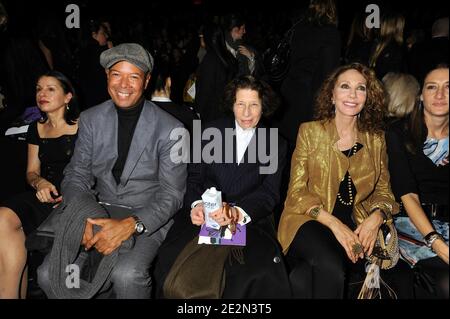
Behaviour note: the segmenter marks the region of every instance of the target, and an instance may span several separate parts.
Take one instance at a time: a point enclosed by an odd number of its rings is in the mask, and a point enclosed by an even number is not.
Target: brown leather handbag
[[[225,268],[225,261],[231,256],[237,259],[239,263],[243,263],[242,249],[239,247],[216,245],[198,244],[199,237],[195,236],[183,249],[172,266],[166,278],[163,288],[164,297],[171,299],[220,299],[224,290],[226,277]],[[230,205],[226,204],[223,207],[223,212],[231,221],[228,226],[233,233],[236,231],[236,224],[238,220],[238,215],[235,209],[231,209]]]

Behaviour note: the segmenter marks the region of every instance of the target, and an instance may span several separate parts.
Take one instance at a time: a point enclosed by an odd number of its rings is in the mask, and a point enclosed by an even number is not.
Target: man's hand
[[[104,255],[108,255],[110,254],[121,245],[121,244],[132,236],[135,230],[135,220],[133,217],[129,217],[121,220],[111,219],[94,219],[88,218],[88,222],[93,225],[97,225],[101,227],[101,230],[94,235],[85,246],[87,250],[94,246],[98,251]]]
[[[87,219],[85,229],[82,240],[81,245],[85,246],[86,250],[89,248],[87,248],[87,244],[93,237],[93,224],[88,221]]]

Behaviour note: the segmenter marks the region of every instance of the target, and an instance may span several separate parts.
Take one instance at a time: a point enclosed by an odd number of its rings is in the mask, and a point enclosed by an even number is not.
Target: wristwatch
[[[144,224],[137,216],[133,215],[132,216],[135,220],[135,234],[138,235],[139,235],[145,232],[146,230],[146,228]]]
[[[435,231],[431,231],[433,232],[428,233],[424,238],[425,243],[428,248],[432,248],[432,244],[433,244],[435,240],[439,239],[443,240],[443,239],[442,235]]]

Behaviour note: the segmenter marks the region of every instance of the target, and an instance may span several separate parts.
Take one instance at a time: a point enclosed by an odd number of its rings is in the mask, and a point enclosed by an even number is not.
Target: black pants
[[[331,299],[356,298],[361,288],[366,275],[365,270],[365,261],[360,259],[356,264],[352,264],[344,250],[331,231],[325,226],[315,221],[309,221],[299,229],[288,251],[287,260],[291,269],[290,277],[294,298],[324,298]],[[395,292],[398,298],[413,298],[413,274],[409,266],[400,259],[398,263],[393,269],[381,271],[381,277]],[[388,298],[387,292],[383,288],[381,292],[383,298]]]
[[[421,299],[449,299],[449,266],[437,256],[436,257],[425,259],[418,262],[414,267],[415,277],[415,297]]]

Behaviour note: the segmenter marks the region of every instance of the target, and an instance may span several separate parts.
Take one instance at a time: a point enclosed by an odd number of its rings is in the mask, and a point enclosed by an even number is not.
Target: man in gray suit
[[[151,288],[150,266],[172,223],[172,217],[181,207],[185,190],[187,173],[185,164],[172,162],[170,155],[173,146],[178,142],[169,138],[171,130],[184,126],[166,112],[144,98],[144,91],[149,81],[154,59],[144,48],[137,44],[126,43],[105,51],[100,55],[100,62],[106,70],[107,75],[108,91],[112,99],[85,111],[80,115],[78,137],[74,153],[70,163],[65,170],[62,185],[63,198],[67,202],[84,192],[91,192],[93,186],[97,200],[110,204],[120,211],[120,207],[132,207],[125,210],[123,216],[116,218],[87,219],[82,244],[87,250],[94,248],[104,255],[108,255],[121,247],[122,243],[135,236],[135,247],[125,253],[121,253],[111,273],[110,281],[117,298],[150,298]],[[93,225],[101,226],[100,230],[94,236]]]

